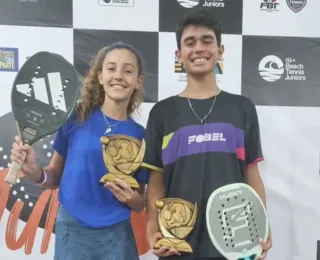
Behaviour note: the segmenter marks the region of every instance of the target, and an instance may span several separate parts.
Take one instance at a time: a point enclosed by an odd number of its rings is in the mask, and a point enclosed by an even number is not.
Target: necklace
[[[215,97],[214,98],[213,102],[210,108],[208,113],[206,114],[204,118],[200,118],[196,113],[193,108],[191,102],[189,98],[188,93],[187,94],[188,102],[191,109],[195,116],[200,120],[201,124],[202,124],[205,119],[209,116],[212,110],[216,100],[216,98],[218,94],[219,89],[217,88]]]
[[[112,131],[112,127],[116,126],[119,122],[120,124],[120,121],[118,121],[114,124],[112,125],[110,125],[106,116],[103,112],[102,110],[100,111],[102,112],[106,125],[106,129],[104,134],[107,134],[111,132]]]

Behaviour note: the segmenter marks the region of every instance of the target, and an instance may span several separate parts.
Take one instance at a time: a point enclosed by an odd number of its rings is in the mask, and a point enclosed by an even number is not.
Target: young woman
[[[99,184],[100,178],[108,172],[103,160],[100,138],[105,135],[124,134],[142,140],[144,133],[144,128],[132,119],[131,115],[139,106],[142,101],[141,89],[143,84],[143,71],[141,58],[131,46],[121,43],[116,43],[108,47],[101,49],[93,60],[92,65],[85,79],[81,99],[71,117],[57,133],[53,144],[54,154],[49,165],[42,168],[37,162],[35,151],[29,145],[22,145],[21,140],[17,137],[12,149],[11,160],[23,164],[22,172],[35,183],[51,189],[59,188],[59,201],[61,205],[56,220],[55,260],[113,260],[138,260],[139,258],[133,233],[130,222],[130,210],[138,212],[144,209],[144,185],[148,180],[147,172],[138,171],[134,176],[139,184],[140,189],[133,189],[120,179],[116,183],[107,183],[105,187]]]

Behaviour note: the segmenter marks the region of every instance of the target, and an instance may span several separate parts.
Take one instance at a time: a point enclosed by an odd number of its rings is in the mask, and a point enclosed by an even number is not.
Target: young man
[[[157,210],[154,202],[165,197],[183,199],[193,203],[197,202],[199,210],[194,230],[186,239],[193,249],[193,254],[177,252],[177,250],[162,248],[152,250],[161,259],[193,260],[206,259],[224,259],[212,245],[206,227],[205,213],[207,200],[210,195],[215,189],[228,184],[238,182],[246,182],[254,188],[265,203],[265,195],[264,186],[261,180],[257,163],[263,159],[260,140],[259,125],[255,106],[248,98],[223,91],[217,87],[215,75],[215,66],[224,53],[224,48],[221,44],[221,26],[217,18],[205,9],[192,9],[177,26],[176,34],[178,49],[175,54],[185,68],[187,75],[187,86],[179,95],[170,97],[159,102],[153,107],[150,113],[145,136],[146,144],[146,154],[144,162],[151,171],[147,188],[147,212],[148,216],[147,229],[148,240],[152,249],[161,236],[157,220]],[[271,247],[271,235],[268,240],[261,243],[265,251],[259,259],[265,259],[266,253]]]

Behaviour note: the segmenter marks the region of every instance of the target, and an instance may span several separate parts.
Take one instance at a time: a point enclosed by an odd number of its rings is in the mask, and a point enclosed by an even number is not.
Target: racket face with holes
[[[59,129],[66,121],[72,113],[77,101],[79,94],[79,85],[78,74],[73,65],[61,56],[57,54],[48,52],[38,52],[27,60],[20,70],[16,77],[12,88],[11,99],[12,112],[13,112],[19,133],[24,143],[33,144],[45,136],[53,133]]]
[[[214,191],[210,196],[207,203],[206,214],[206,220],[209,236],[213,244],[222,255],[229,260],[255,260],[262,254],[262,248],[259,241],[261,239],[266,240],[269,232],[269,225],[266,210],[258,194],[248,184],[237,183],[224,186]]]

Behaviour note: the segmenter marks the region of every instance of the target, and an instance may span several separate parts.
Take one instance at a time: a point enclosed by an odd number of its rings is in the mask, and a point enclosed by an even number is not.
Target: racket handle
[[[13,162],[10,169],[7,174],[5,178],[5,181],[10,184],[16,184],[16,179],[17,181],[18,174],[20,171],[22,167],[23,166],[15,162]]]

